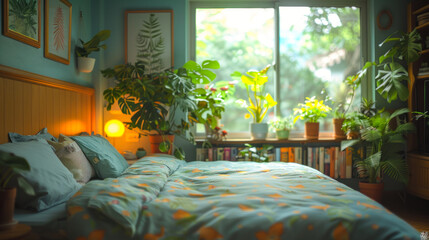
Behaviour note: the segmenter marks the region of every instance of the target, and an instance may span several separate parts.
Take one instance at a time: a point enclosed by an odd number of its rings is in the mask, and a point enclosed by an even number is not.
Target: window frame
[[[195,61],[196,57],[196,10],[203,8],[274,8],[274,27],[275,43],[273,68],[275,72],[274,76],[275,82],[274,84],[275,88],[274,98],[278,99],[280,92],[280,70],[278,66],[281,66],[280,57],[280,18],[279,11],[280,7],[289,7],[293,6],[310,7],[356,7],[360,8],[360,19],[361,25],[360,29],[361,39],[361,67],[367,61],[371,55],[371,49],[369,45],[369,39],[370,33],[369,29],[373,29],[368,24],[368,15],[367,0],[329,0],[325,1],[315,0],[266,0],[262,1],[236,0],[190,0],[189,9],[189,31],[188,52],[190,59]],[[370,100],[375,100],[374,91],[374,83],[370,81],[372,72],[369,68],[369,73],[361,80],[361,97]],[[234,132],[229,134],[229,138],[240,139],[250,139],[250,132]],[[302,138],[304,133],[301,131],[292,131],[290,137],[293,138]],[[202,133],[197,133],[193,128],[193,132],[197,139],[206,136]],[[328,137],[332,135],[332,132],[321,132],[320,137]],[[274,109],[275,115],[278,115],[279,109],[279,104]],[[275,137],[275,133],[269,133],[268,138]]]

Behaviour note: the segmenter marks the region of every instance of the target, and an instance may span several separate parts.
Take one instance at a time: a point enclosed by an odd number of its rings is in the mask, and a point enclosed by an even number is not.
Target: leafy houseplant
[[[262,122],[269,109],[273,107],[277,104],[269,93],[265,93],[265,85],[268,81],[267,71],[272,67],[269,65],[263,69],[259,71],[253,70],[249,70],[246,74],[242,74],[237,71],[230,75],[234,78],[238,78],[239,77],[246,88],[248,99],[248,104],[246,100],[242,99],[236,101],[243,107],[245,107],[253,118],[253,123],[251,123],[251,131],[253,139],[265,139],[268,132],[268,125]],[[258,128],[260,132],[255,132],[257,128]]]
[[[2,213],[0,216],[0,225],[11,223],[13,220],[14,206],[16,194],[16,188],[9,188],[9,183],[16,175],[18,184],[26,193],[30,195],[35,195],[34,190],[30,184],[23,178],[16,174],[22,171],[30,171],[30,166],[25,158],[20,157],[8,152],[0,151],[0,171],[1,175],[0,180],[0,208]]]
[[[273,120],[269,122],[271,128],[275,129],[277,138],[280,139],[288,139],[290,131],[294,126],[293,116],[290,116],[285,118]]]
[[[342,150],[357,145],[366,147],[367,157],[355,163],[360,177],[364,178],[365,181],[372,184],[381,182],[382,177],[382,173],[386,174],[396,181],[407,183],[408,179],[408,167],[404,157],[405,149],[404,145],[405,141],[404,134],[412,132],[416,129],[413,124],[400,119],[400,116],[410,111],[405,108],[394,111],[391,115],[387,112],[380,112],[370,118],[360,119],[361,125],[361,139],[342,141],[341,146]],[[391,120],[395,120],[396,128],[392,128]]]
[[[101,48],[106,49],[107,47],[105,44],[101,45],[99,44],[103,41],[104,41],[109,38],[111,33],[110,30],[103,30],[99,32],[92,38],[92,39],[87,42],[83,42],[83,41],[84,40],[80,39],[81,46],[77,46],[76,49],[76,53],[78,57],[78,65],[79,71],[84,72],[91,72],[94,66],[95,60],[94,58],[89,58],[88,55],[95,51],[99,51]]]
[[[306,97],[305,103],[300,103],[297,105],[301,108],[294,108],[294,113],[296,116],[294,120],[295,123],[298,119],[305,120],[305,137],[308,139],[318,139],[319,131],[319,119],[326,117],[328,112],[332,109],[321,101],[317,100],[314,96],[311,98]]]
[[[110,110],[112,105],[117,102],[123,114],[131,115],[131,122],[124,122],[128,129],[137,129],[141,135],[154,135],[152,131],[161,137],[159,151],[166,152],[170,150],[173,142],[172,138],[168,139],[167,136],[172,135],[180,135],[192,141],[192,135],[188,136],[186,133],[190,126],[198,121],[194,113],[197,108],[198,99],[196,98],[197,84],[207,81],[212,81],[216,75],[209,70],[218,67],[217,61],[206,60],[202,64],[202,66],[192,61],[187,62],[183,67],[175,71],[169,70],[158,73],[146,73],[144,63],[139,61],[134,64],[123,64],[101,71],[106,78],[114,77],[117,86],[104,90],[104,98],[108,101],[107,110]],[[181,149],[177,149],[174,153],[177,158],[184,159],[184,153]],[[158,150],[156,147],[151,152]]]
[[[249,144],[245,144],[245,148],[239,152],[239,155],[243,157],[245,160],[257,162],[267,162],[270,160],[269,157],[269,151],[275,148],[271,145],[264,144],[260,149]]]

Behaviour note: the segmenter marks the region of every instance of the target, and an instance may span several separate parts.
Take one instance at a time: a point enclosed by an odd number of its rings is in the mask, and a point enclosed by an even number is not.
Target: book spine
[[[209,148],[208,151],[208,161],[213,161],[213,148]]]
[[[334,177],[337,179],[339,176],[339,163],[338,159],[339,151],[339,147],[335,147],[335,172]]]
[[[332,178],[335,178],[335,158],[336,160],[335,152],[335,148],[331,148],[330,151],[330,169],[329,174],[330,172],[329,176]]]
[[[307,166],[312,167],[312,165],[313,151],[312,147],[308,147],[307,150],[308,156],[307,161],[308,159],[307,163]]]
[[[301,164],[302,164],[302,147],[295,147],[295,162]]]
[[[231,161],[237,161],[238,150],[237,147],[231,147]]]
[[[346,148],[346,178],[351,178],[352,176],[352,162],[353,154],[353,150],[350,146],[349,148]]]
[[[289,154],[289,162],[295,162],[295,148],[293,147],[289,147],[289,152],[288,150]]]
[[[324,164],[325,148],[323,147],[319,147],[319,171],[323,173],[324,173],[324,166],[325,162]]]
[[[280,161],[283,162],[288,162],[289,158],[288,153],[289,155],[289,148],[285,147],[281,147],[280,150],[281,154]]]
[[[224,157],[224,148],[218,147],[217,150],[217,158],[215,159],[220,160],[225,160],[223,159]]]
[[[225,147],[224,150],[224,160],[227,161],[231,161],[231,148],[229,147]]]

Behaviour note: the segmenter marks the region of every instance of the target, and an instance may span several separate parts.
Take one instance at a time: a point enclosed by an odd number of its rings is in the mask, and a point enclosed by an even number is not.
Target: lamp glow
[[[105,124],[105,126],[104,130],[108,137],[120,137],[124,134],[125,130],[124,124],[121,121],[114,119],[110,120]]]

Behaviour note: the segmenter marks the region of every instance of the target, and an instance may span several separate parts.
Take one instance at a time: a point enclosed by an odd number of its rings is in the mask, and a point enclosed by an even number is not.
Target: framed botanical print
[[[40,40],[41,28],[41,0],[3,0],[3,33],[4,35],[32,46],[38,48],[41,46]]]
[[[174,65],[174,50],[173,17],[173,10],[139,10],[135,11],[125,11],[125,59],[126,63],[134,63],[137,61],[141,61],[144,63],[147,73],[153,73],[160,72],[166,69],[172,68]]]
[[[45,57],[65,64],[69,64],[70,60],[71,36],[72,9],[72,5],[66,0],[45,0],[45,46],[44,53]]]

